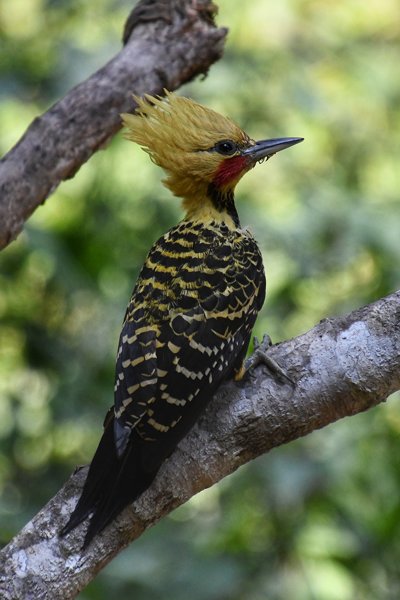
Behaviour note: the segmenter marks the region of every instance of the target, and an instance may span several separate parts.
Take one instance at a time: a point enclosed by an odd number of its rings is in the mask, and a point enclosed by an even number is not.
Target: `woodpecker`
[[[128,130],[126,137],[140,145],[167,174],[164,183],[173,194],[183,199],[184,218],[153,245],[141,270],[126,311],[117,354],[114,403],[105,420],[104,432],[91,464],[81,496],[62,534],[66,534],[91,515],[84,547],[129,504],[135,500],[150,486],[162,464],[192,427],[220,384],[228,378],[241,379],[245,372],[244,362],[254,323],[265,298],[265,277],[261,253],[252,234],[241,226],[234,199],[234,189],[241,177],[259,162],[282,150],[300,142],[304,138],[282,138],[254,141],[231,120],[191,100],[165,91],[165,97],[134,97],[137,104],[135,114],[122,114],[123,122]]]

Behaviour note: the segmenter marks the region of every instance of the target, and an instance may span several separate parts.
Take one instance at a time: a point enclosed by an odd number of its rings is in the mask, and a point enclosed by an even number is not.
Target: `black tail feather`
[[[119,458],[116,454],[113,431],[113,423],[111,420],[107,425],[91,464],[88,473],[81,496],[66,526],[61,530],[60,535],[64,536],[76,527],[93,512],[85,538],[83,549],[89,545],[94,536],[101,532],[125,507],[136,499],[152,482],[158,470],[149,471],[143,468],[143,446],[138,439],[136,444],[131,440],[123,456]]]

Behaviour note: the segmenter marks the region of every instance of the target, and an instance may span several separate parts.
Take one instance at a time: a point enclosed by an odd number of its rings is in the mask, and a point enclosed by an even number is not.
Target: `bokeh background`
[[[305,136],[305,142],[252,171],[239,186],[237,196],[242,223],[251,226],[263,249],[269,282],[268,300],[257,323],[256,333],[269,332],[275,342],[302,333],[322,318],[347,312],[395,290],[400,285],[400,114],[399,39],[400,5],[398,0],[281,0],[220,0],[218,22],[231,28],[224,58],[210,70],[208,78],[188,85],[180,91],[232,117],[254,137]],[[98,442],[104,413],[112,402],[114,358],[121,321],[137,273],[152,242],[181,217],[180,204],[160,185],[161,173],[138,148],[128,144],[119,133],[105,150],[97,153],[32,216],[20,237],[0,254],[0,539],[5,544],[61,486],[76,464],[88,463]],[[252,462],[171,514],[113,561],[79,597],[83,600],[129,599],[144,600],[399,600],[400,591],[400,395],[373,410],[342,421]],[[122,26],[132,4],[126,0],[1,0],[0,5],[0,152],[5,153],[18,139],[33,118],[107,61],[119,49]]]

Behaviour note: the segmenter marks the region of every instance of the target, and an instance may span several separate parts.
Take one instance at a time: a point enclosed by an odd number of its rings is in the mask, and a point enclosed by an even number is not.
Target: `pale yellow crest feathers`
[[[226,139],[234,140],[240,145],[248,143],[249,138],[232,120],[190,99],[165,91],[165,97],[155,97],[148,95],[141,97],[134,96],[137,107],[134,115],[122,114],[123,123],[128,129],[126,138],[138,143],[151,157],[154,162],[165,170],[168,176],[164,183],[177,195],[185,198],[192,197],[200,192],[201,185],[211,181],[221,159],[216,153],[202,152],[210,149],[219,141]]]

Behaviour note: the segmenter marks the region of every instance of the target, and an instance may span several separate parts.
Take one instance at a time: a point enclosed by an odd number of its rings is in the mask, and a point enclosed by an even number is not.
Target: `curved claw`
[[[244,366],[244,372],[246,373],[253,369],[263,363],[273,375],[282,380],[289,383],[294,386],[294,382],[286,372],[273,358],[268,355],[268,351],[272,343],[270,338],[266,333],[263,337],[261,345],[256,337],[254,339],[254,345],[255,349],[253,354],[248,358]]]

